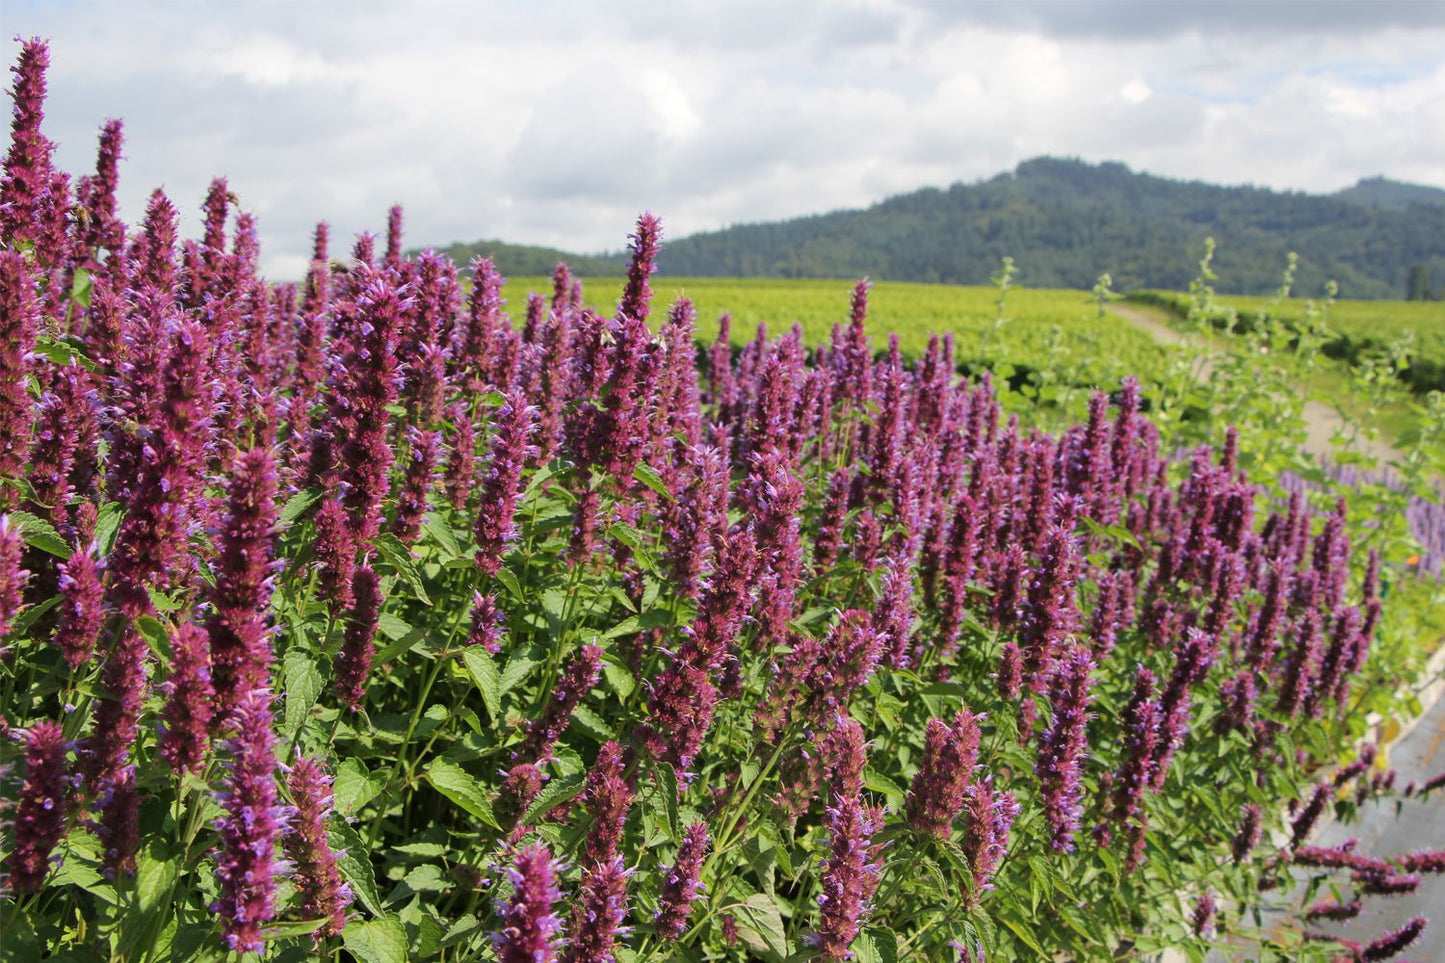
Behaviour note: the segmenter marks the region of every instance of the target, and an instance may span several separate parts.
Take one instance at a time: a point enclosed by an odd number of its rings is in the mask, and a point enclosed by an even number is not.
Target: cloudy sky
[[[53,41],[47,130],[66,169],[82,173],[94,164],[94,133],[107,116],[127,122],[121,203],[132,220],[158,184],[189,212],[197,210],[211,175],[222,174],[261,224],[266,269],[277,278],[301,274],[313,222],[326,218],[337,238],[382,227],[389,204],[405,205],[409,246],[493,237],[587,252],[619,248],[637,212],[652,208],[672,235],[862,204],[918,187],[984,179],[1040,153],[1117,160],[1159,175],[1314,191],[1333,191],[1373,174],[1445,187],[1445,8],[1440,2],[959,2],[955,0],[599,0],[198,2],[5,0],[6,59],[19,50],[11,35],[40,35]]]

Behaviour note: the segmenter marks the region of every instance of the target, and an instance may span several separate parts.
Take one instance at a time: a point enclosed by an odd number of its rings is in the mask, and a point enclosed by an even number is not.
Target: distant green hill
[[[847,210],[771,223],[745,224],[665,242],[658,270],[672,276],[873,278],[904,281],[985,283],[1006,255],[1016,259],[1022,283],[1037,287],[1089,288],[1107,270],[1120,290],[1146,288],[1183,289],[1194,276],[1205,236],[1218,241],[1215,268],[1220,292],[1258,295],[1275,289],[1290,250],[1300,255],[1296,292],[1318,294],[1328,279],[1339,281],[1341,297],[1357,298],[1404,297],[1410,268],[1422,264],[1433,278],[1445,278],[1445,199],[1445,191],[1373,178],[1333,196],[1178,181],[1132,171],[1121,163],[1091,164],[1071,159],[1037,158],[986,181],[921,190],[887,199],[863,210]],[[546,274],[560,257],[581,274],[618,274],[625,263],[623,255],[577,257],[554,251],[494,244],[504,274]],[[454,245],[453,252],[470,253],[480,245]]]
[[[1333,197],[1377,208],[1394,209],[1406,209],[1412,204],[1427,204],[1445,207],[1445,189],[1390,180],[1383,177],[1363,178],[1356,185],[1335,193]]]
[[[544,276],[552,274],[559,261],[565,261],[575,274],[593,276],[611,276],[625,273],[627,265],[626,255],[581,255],[545,247],[509,244],[501,241],[483,240],[470,243],[455,243],[438,250],[463,267],[474,257],[483,256],[491,257],[504,276]]]

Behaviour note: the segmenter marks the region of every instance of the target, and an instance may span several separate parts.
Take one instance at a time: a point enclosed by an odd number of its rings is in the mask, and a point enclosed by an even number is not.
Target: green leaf
[[[583,705],[578,705],[574,710],[572,716],[572,723],[601,742],[609,741],[618,739],[616,732],[611,726],[591,709]]]
[[[460,766],[445,759],[437,758],[428,769],[425,777],[437,791],[468,813],[493,827],[499,828],[482,785]]]
[[[433,604],[428,594],[408,548],[398,539],[389,533],[383,533],[376,538],[373,543],[382,558],[411,589],[416,598],[428,607]]]
[[[757,954],[769,960],[780,960],[788,955],[788,947],[782,919],[776,903],[772,898],[764,894],[757,893],[750,896],[743,902],[731,907],[737,921],[739,938]]]
[[[31,546],[63,559],[68,559],[72,553],[72,548],[50,522],[28,512],[16,510],[8,513],[9,523],[18,529],[25,542]]]
[[[650,465],[644,462],[638,464],[634,471],[633,478],[640,482],[670,502],[676,503],[676,499],[658,472]]]
[[[378,628],[380,632],[390,639],[397,641],[404,639],[412,630],[412,626],[392,613],[382,612],[378,620]]]
[[[663,762],[657,765],[658,784],[670,833],[674,841],[681,839],[682,834],[678,806],[679,786],[675,769],[671,764]]]
[[[283,506],[278,516],[279,525],[285,526],[296,520],[309,508],[320,499],[321,495],[320,491],[316,489],[306,489],[291,496]]]
[[[97,557],[103,557],[109,554],[113,547],[118,528],[124,512],[121,506],[117,503],[112,502],[106,504],[102,509],[98,517],[94,537]]]
[[[515,601],[525,601],[521,587],[514,573],[505,567],[501,567],[495,577],[507,590]]]
[[[388,777],[383,773],[371,773],[362,760],[350,756],[337,767],[333,781],[334,803],[337,810],[344,814],[355,814],[385,787]]]
[[[479,646],[470,646],[462,651],[462,658],[464,665],[480,692],[488,713],[494,723],[501,724],[501,682],[499,672],[490,654]]]
[[[408,957],[406,932],[401,922],[393,917],[363,922],[354,921],[345,928],[343,935],[346,950],[354,956],[359,963],[406,963]]]
[[[285,709],[283,732],[289,737],[298,731],[305,722],[323,687],[324,681],[313,660],[303,651],[292,647],[285,655],[283,670],[285,693]]]
[[[499,694],[504,695],[524,679],[533,667],[538,664],[529,650],[522,650],[512,654],[501,674],[499,685]]]
[[[37,604],[22,610],[20,614],[12,620],[10,632],[17,637],[24,636],[32,625],[42,616],[58,605],[61,600],[60,595],[54,595]]]
[[[435,513],[427,513],[422,522],[422,531],[442,550],[444,561],[460,557],[462,552],[448,523]]]
[[[576,797],[584,789],[585,781],[581,774],[554,778],[548,782],[524,813],[518,823],[525,825],[531,825],[558,806]]]
[[[338,864],[344,877],[363,906],[372,914],[379,917],[384,915],[373,869],[369,857],[369,850],[355,829],[341,820],[333,820],[329,827],[329,840],[337,856]]]
[[[611,662],[605,662],[602,668],[602,673],[608,684],[620,698],[625,699],[636,689],[636,683],[632,674],[625,666]]]
[[[898,963],[897,936],[890,930],[873,928],[863,931],[853,943],[852,948],[859,963]]]

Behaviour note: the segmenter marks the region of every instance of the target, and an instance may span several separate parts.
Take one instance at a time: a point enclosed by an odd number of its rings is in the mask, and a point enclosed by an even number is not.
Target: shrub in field
[[[661,227],[640,217],[625,292],[610,317],[589,308],[564,268],[519,328],[503,310],[497,273],[479,260],[465,298],[454,266],[430,254],[404,258],[397,210],[380,263],[365,236],[349,261],[329,260],[324,225],[304,287],[270,286],[257,275],[254,227],[216,181],[201,241],[178,241],[172,204],[157,191],[139,229],[113,219],[115,124],[102,134],[101,170],[72,196],[39,129],[45,46],[28,42],[18,68],[0,255],[0,417],[6,427],[0,531],[0,706],[7,726],[4,933],[18,957],[521,960],[1098,958],[1175,943],[1200,953],[1215,931],[1242,928],[1294,862],[1307,863],[1309,829],[1345,789],[1374,792],[1367,766],[1326,778],[1355,731],[1356,688],[1381,616],[1377,577],[1354,578],[1342,508],[1313,518],[1300,497],[1273,512],[1237,466],[1233,437],[1178,458],[1144,414],[1136,380],[1092,397],[1086,421],[1051,435],[1003,417],[992,378],[960,379],[950,338],[934,338],[916,365],[870,341],[866,281],[827,343],[808,349],[799,330],[699,353],[687,302],[656,318],[649,293]],[[1439,862],[1360,872],[1359,893],[1386,892]],[[1347,953],[1381,959],[1419,933],[1416,924]],[[1338,955],[1342,948],[1289,937],[1291,953]]]

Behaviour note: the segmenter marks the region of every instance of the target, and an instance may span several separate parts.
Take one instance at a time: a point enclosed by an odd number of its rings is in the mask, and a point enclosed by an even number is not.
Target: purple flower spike
[[[271,595],[270,567],[273,555],[277,508],[275,503],[278,487],[274,457],[265,448],[246,451],[235,459],[227,494],[227,514],[219,542],[219,553],[215,565],[215,583],[210,595],[213,613],[206,625],[210,644],[216,720],[224,723],[244,694],[268,683],[272,660],[269,618]]]
[[[538,452],[529,442],[535,427],[535,409],[527,404],[525,394],[515,389],[508,393],[506,404],[497,412],[498,430],[493,446],[491,461],[482,487],[481,506],[475,525],[475,538],[478,545],[476,560],[478,567],[487,574],[495,576],[500,569],[502,560],[516,535],[514,519],[520,495],[521,474],[526,461]]]
[[[83,550],[77,550],[68,561],[59,565],[59,584],[60,598],[58,623],[53,642],[60,651],[63,659],[72,670],[77,669],[92,658],[105,616],[104,605],[104,594],[99,567],[91,553]]]
[[[689,826],[678,849],[677,856],[671,868],[665,875],[654,925],[655,936],[663,940],[675,940],[684,933],[693,906],[702,891],[700,876],[710,839],[706,824],[699,821]]]
[[[539,844],[521,849],[508,873],[514,888],[511,900],[504,911],[501,930],[492,936],[499,963],[551,963],[557,958],[556,935],[561,925],[554,911],[554,905],[561,895],[556,885],[558,869],[547,846]]]
[[[23,42],[17,64],[10,71],[16,76],[11,92],[13,108],[10,147],[4,162],[3,175],[0,179],[0,236],[12,250],[22,240],[34,240],[42,211],[50,192],[52,143],[41,133],[46,93],[45,73],[50,62],[48,45],[36,36]]]
[[[264,951],[263,927],[275,916],[276,878],[276,850],[290,813],[277,803],[275,740],[272,715],[272,693],[262,686],[242,695],[233,720],[235,735],[228,745],[231,757],[223,790],[218,797],[225,814],[217,822],[221,844],[216,856],[220,897],[214,907],[222,919],[227,947],[239,953]]]
[[[35,299],[34,282],[23,257],[16,251],[0,251],[0,479],[20,478],[29,451],[31,431],[31,408],[26,385],[39,322],[39,307]],[[0,510],[14,506],[14,488],[0,486]]]
[[[216,703],[212,680],[211,653],[205,631],[194,623],[185,622],[172,634],[170,676],[162,687],[166,700],[159,743],[159,752],[176,774],[201,772],[205,765],[210,729]]]
[[[609,862],[617,857],[633,792],[625,777],[626,763],[622,747],[617,742],[609,742],[603,745],[592,767],[587,774],[583,798],[586,810],[592,819],[592,828],[586,839],[580,864],[586,873]]]
[[[878,882],[879,854],[871,840],[882,825],[882,811],[865,806],[856,797],[840,799],[827,810],[825,822],[830,840],[830,853],[824,861],[821,874],[820,923],[815,942],[821,959],[838,962],[852,957],[850,946],[858,934],[861,920],[866,914]]]
[[[566,949],[561,958],[564,963],[612,963],[614,956],[613,949],[619,937],[626,934],[622,924],[627,908],[627,872],[620,856],[613,855],[610,859],[584,870],[580,885],[580,892],[569,930]]]
[[[364,699],[374,653],[374,640],[384,599],[381,593],[379,579],[372,567],[364,566],[356,570],[354,578],[355,601],[349,615],[342,646],[336,657],[333,668],[335,688],[345,706],[353,710],[357,709]]]
[[[0,516],[0,639],[10,631],[13,617],[17,615],[23,604],[22,590],[30,574],[20,567],[24,544],[18,528],[11,524],[8,516]]]
[[[285,851],[292,864],[302,912],[308,918],[323,918],[328,921],[314,933],[314,940],[339,935],[344,927],[352,897],[351,889],[342,879],[335,854],[332,850],[327,835],[327,824],[333,805],[332,780],[319,762],[308,757],[301,757],[291,768],[288,784],[296,809],[296,818],[285,838]]]
[[[1366,945],[1359,953],[1358,959],[1365,961],[1382,961],[1391,959],[1415,941],[1423,932],[1427,925],[1425,917],[1414,917],[1398,929],[1383,936]]]
[[[50,868],[50,855],[63,836],[67,787],[65,768],[66,743],[60,724],[48,720],[37,723],[26,732],[25,780],[20,792],[13,823],[13,846],[9,859],[11,885],[15,894],[39,893]]]
[[[1078,644],[1059,664],[1050,688],[1050,701],[1053,713],[1052,722],[1040,739],[1038,760],[1035,769],[1040,781],[1040,791],[1054,849],[1064,851],[1071,851],[1080,813],[1083,788],[1081,777],[1083,757],[1087,749],[1086,731],[1093,664],[1092,655],[1087,646]]]
[[[474,591],[470,631],[467,642],[471,645],[478,645],[493,655],[501,650],[501,643],[506,631],[506,618],[497,606],[495,596]]]
[[[909,824],[919,832],[943,841],[950,836],[954,822],[965,806],[981,739],[978,717],[965,708],[958,712],[951,725],[939,719],[930,719],[926,729],[923,762],[913,781],[906,805]]]
[[[631,236],[632,257],[628,272],[626,286],[617,313],[619,319],[630,318],[640,321],[646,321],[650,310],[651,291],[649,281],[656,268],[656,260],[661,234],[660,221],[650,213],[644,213],[638,219],[635,234]]]
[[[530,762],[546,758],[552,747],[568,726],[572,712],[596,684],[600,674],[603,651],[599,646],[589,644],[583,646],[567,667],[540,716],[531,723],[522,742],[513,753],[512,758],[524,762]]]
[[[439,432],[412,429],[410,433],[411,444],[403,483],[400,493],[394,526],[395,534],[405,545],[414,542],[420,535],[422,520],[429,506],[428,498],[435,484],[435,467],[440,456],[441,436]]]
[[[327,602],[333,614],[343,612],[350,608],[354,599],[353,586],[355,563],[355,546],[348,527],[345,509],[339,499],[329,498],[322,502],[315,517],[316,537],[314,551],[318,566],[318,592],[321,599]]]
[[[992,888],[992,877],[1006,853],[1011,827],[1021,808],[1011,791],[994,795],[991,778],[967,787],[967,826],[962,846],[973,874],[972,905],[977,905],[982,893]]]

